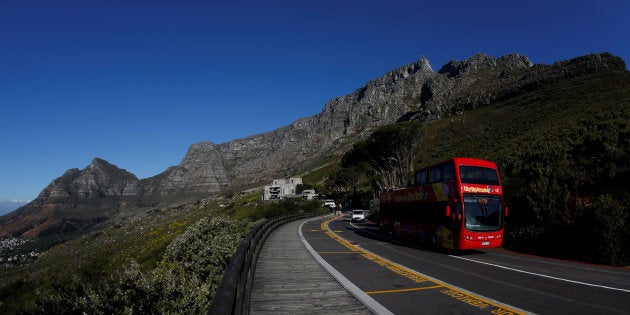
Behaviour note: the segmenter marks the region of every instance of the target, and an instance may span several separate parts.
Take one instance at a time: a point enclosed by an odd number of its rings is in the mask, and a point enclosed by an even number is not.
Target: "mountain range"
[[[219,144],[204,142],[192,144],[180,164],[169,168],[154,177],[142,179],[97,157],[85,169],[71,169],[53,181],[31,202],[0,218],[0,237],[11,235],[29,238],[59,237],[66,239],[104,223],[146,215],[146,210],[157,207],[166,208],[214,195],[226,189],[254,187],[271,180],[295,175],[338,158],[356,141],[365,138],[377,127],[405,120],[430,121],[471,110],[533,90],[550,82],[557,82],[604,71],[626,71],[624,60],[607,53],[582,56],[550,65],[534,64],[524,55],[511,54],[497,58],[480,53],[462,61],[451,60],[435,72],[426,58],[393,70],[378,78],[369,81],[362,87],[347,95],[333,99],[324,105],[322,112],[314,116],[298,119],[291,124],[269,132]]]
[[[10,200],[0,201],[0,216],[10,212],[30,202],[31,201],[11,199],[13,200]]]

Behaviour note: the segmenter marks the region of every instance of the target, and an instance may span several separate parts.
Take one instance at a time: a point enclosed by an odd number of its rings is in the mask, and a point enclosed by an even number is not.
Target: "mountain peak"
[[[420,65],[420,69],[425,71],[432,72],[433,72],[433,70],[430,64],[428,59],[423,55],[422,55],[419,60],[418,63]]]
[[[533,66],[533,63],[526,56],[515,53],[512,53],[498,58],[497,61],[498,64],[501,64],[511,69],[522,68],[528,68]]]
[[[82,170],[76,168],[70,169],[61,176],[51,182],[38,196],[33,202],[14,211],[11,216],[2,217],[0,224],[3,228],[0,235],[20,233],[23,237],[37,237],[49,232],[57,234],[68,222],[77,227],[88,228],[101,221],[109,219],[127,207],[137,204],[140,198],[140,184],[137,177],[123,169],[119,168],[100,158],[94,158],[90,164]],[[53,217],[52,213],[56,213]]]
[[[137,177],[133,174],[110,163],[103,159],[96,157],[92,161],[86,168],[81,171],[82,175],[85,175],[85,173],[98,173],[108,178],[116,178],[125,180],[130,181],[138,181]]]
[[[91,162],[83,171],[86,171],[101,170],[105,171],[109,169],[115,168],[116,167],[112,165],[106,161],[102,159],[97,157],[98,158],[94,158]]]
[[[513,53],[497,58],[482,53],[478,53],[467,59],[462,61],[452,60],[442,66],[438,73],[446,75],[448,77],[455,77],[481,69],[487,69],[496,67],[500,67],[512,70],[520,68],[529,68],[534,64],[525,56]]]
[[[91,161],[90,165],[111,165],[111,164],[104,160],[98,157],[96,157]]]
[[[90,164],[82,170],[74,168],[67,171],[60,177],[54,180],[38,197],[42,203],[46,203],[49,198],[55,199],[59,197],[67,198],[71,197],[81,199],[86,198],[90,198],[97,195],[102,196],[118,196],[127,195],[136,190],[139,181],[136,176],[123,169],[121,169],[100,158],[94,158]],[[123,194],[123,190],[128,191]]]

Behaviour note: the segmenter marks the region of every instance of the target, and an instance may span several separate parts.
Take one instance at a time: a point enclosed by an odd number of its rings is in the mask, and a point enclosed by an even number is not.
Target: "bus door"
[[[460,234],[463,220],[463,207],[462,202],[454,201],[447,204],[445,211],[446,222],[445,226],[450,230],[451,230],[455,238]]]

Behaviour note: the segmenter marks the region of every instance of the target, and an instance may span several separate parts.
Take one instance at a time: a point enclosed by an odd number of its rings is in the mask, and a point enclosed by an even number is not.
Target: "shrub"
[[[206,310],[228,264],[242,237],[244,229],[239,222],[222,217],[216,218],[204,218],[195,223],[168,245],[163,258],[153,270],[144,273],[136,261],[130,259],[129,264],[106,280],[95,284],[87,283],[75,276],[69,283],[55,283],[51,291],[37,293],[36,302],[25,312],[35,314],[136,314],[198,314]]]
[[[594,202],[592,211],[590,214],[590,228],[594,246],[591,249],[595,258],[599,262],[614,265],[625,265],[629,263],[630,253],[630,244],[627,243],[630,238],[630,229],[628,225],[630,217],[629,209],[627,204],[622,204],[607,194],[598,197]]]
[[[243,226],[236,221],[224,217],[212,218],[208,218],[202,219],[187,229],[185,233],[178,237],[167,247],[164,260],[179,263],[189,273],[198,277],[211,285],[211,293],[213,293],[220,281],[224,270],[231,258],[242,237]]]

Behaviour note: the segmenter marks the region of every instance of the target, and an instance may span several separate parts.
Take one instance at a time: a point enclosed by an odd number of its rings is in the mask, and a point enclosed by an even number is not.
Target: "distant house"
[[[272,184],[264,186],[263,200],[269,200],[291,198],[297,197],[296,192],[296,186],[302,183],[302,178],[297,177],[299,178],[279,179],[273,180]]]

